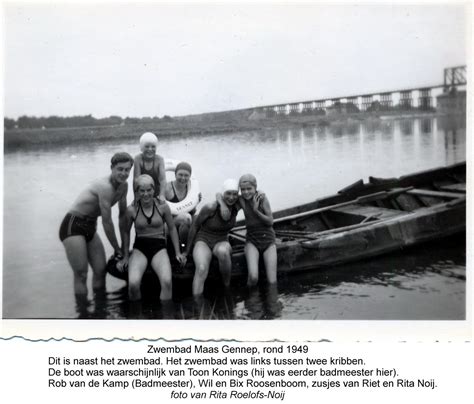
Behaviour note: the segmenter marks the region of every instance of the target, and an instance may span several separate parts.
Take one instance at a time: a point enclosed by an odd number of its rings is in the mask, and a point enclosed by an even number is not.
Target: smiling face
[[[132,167],[132,163],[130,162],[120,162],[122,163],[118,163],[111,168],[112,173],[111,174],[112,179],[115,183],[120,184],[126,183],[126,182],[128,178]]]
[[[140,200],[145,203],[149,202],[153,200],[154,192],[154,187],[150,184],[144,184],[137,187],[137,195]]]
[[[145,158],[150,159],[154,158],[154,157],[156,153],[156,144],[154,143],[148,142],[143,145],[143,149],[142,151]]]
[[[256,187],[249,183],[249,182],[245,182],[240,184],[240,189],[242,196],[245,200],[249,200],[255,195],[256,191]]]
[[[223,199],[225,203],[229,206],[231,206],[235,204],[237,202],[238,198],[238,191],[236,190],[228,190],[223,193]]]
[[[190,174],[189,171],[182,169],[180,169],[175,173],[176,181],[181,184],[187,184],[190,178]]]

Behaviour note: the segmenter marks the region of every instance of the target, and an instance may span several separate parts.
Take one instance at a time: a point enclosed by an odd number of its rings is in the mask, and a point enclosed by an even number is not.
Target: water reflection
[[[432,132],[433,123],[434,119],[432,118],[423,118],[419,120],[420,126],[420,132],[426,134],[431,134]]]
[[[411,135],[413,134],[415,125],[414,124],[414,120],[412,119],[399,120],[400,130],[403,135]]]
[[[286,318],[365,319],[465,319],[465,262],[464,237],[459,237],[421,246],[415,249],[410,249],[401,254],[385,256],[369,261],[321,271],[311,274],[304,274],[286,279],[284,302]],[[294,299],[302,298],[317,301],[307,307],[317,307],[317,309],[301,313],[293,307],[287,307]],[[370,305],[369,313],[364,311],[365,305]],[[450,284],[452,289],[448,291],[445,284]]]
[[[190,284],[181,282],[174,285],[174,301],[160,302],[159,297],[159,283],[149,284],[141,302],[129,302],[127,298],[127,288],[123,287],[101,296],[96,296],[90,301],[82,299],[76,301],[77,318],[86,319],[100,318],[115,319],[127,318],[134,319],[214,320],[247,319],[257,320],[288,319],[465,319],[465,237],[460,236],[406,250],[403,254],[393,254],[364,262],[280,277],[277,285],[267,285],[263,283],[253,288],[246,288],[244,279],[234,279],[230,288],[224,288],[219,281],[211,279],[206,285],[204,295],[196,298],[190,295]]]

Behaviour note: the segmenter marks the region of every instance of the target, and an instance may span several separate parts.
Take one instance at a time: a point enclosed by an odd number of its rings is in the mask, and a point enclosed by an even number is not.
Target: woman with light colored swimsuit
[[[143,275],[149,264],[159,278],[161,287],[160,300],[168,300],[172,298],[172,284],[171,265],[166,246],[165,223],[166,223],[178,262],[182,264],[186,261],[180,250],[177,231],[167,203],[161,203],[154,197],[155,189],[154,181],[150,176],[145,174],[138,177],[136,181],[136,201],[127,208],[127,244],[129,243],[131,226],[135,225],[136,236],[131,256],[128,258],[128,248],[124,258],[129,259],[128,270],[128,281],[129,299],[133,301],[142,299],[140,288]]]

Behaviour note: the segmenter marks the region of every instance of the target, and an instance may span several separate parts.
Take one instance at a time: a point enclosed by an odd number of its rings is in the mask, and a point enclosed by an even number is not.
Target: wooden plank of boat
[[[290,221],[303,218],[320,213],[342,207],[350,205],[373,202],[379,199],[384,199],[392,197],[406,192],[412,188],[412,186],[408,187],[382,191],[371,194],[361,196],[353,200],[347,201],[336,204],[310,210],[291,215],[286,216],[274,219],[274,224]],[[235,231],[244,229],[245,225],[243,226],[238,226],[233,229]]]
[[[454,184],[453,184],[442,186],[439,188],[442,190],[452,192],[466,193],[466,184],[464,183],[456,183]]]
[[[452,192],[443,192],[430,190],[420,189],[412,189],[408,191],[407,192],[407,193],[415,195],[426,196],[444,198],[450,198],[454,199],[457,198],[461,198],[465,196],[465,194]]]
[[[465,198],[460,198],[427,208],[423,208],[384,220],[371,222],[369,226],[361,226],[351,229],[341,228],[339,232],[335,232],[327,237],[315,238],[313,240],[301,241],[300,245],[303,249],[314,250],[315,267],[321,267],[329,265],[334,265],[355,260],[372,257],[392,251],[399,250],[412,245],[444,237],[465,231]]]

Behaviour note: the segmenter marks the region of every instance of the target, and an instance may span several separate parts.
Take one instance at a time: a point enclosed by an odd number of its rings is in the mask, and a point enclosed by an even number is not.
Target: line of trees
[[[123,118],[119,116],[113,116],[98,119],[89,114],[90,115],[68,117],[52,116],[47,117],[21,116],[17,119],[4,118],[4,130],[17,129],[32,129],[55,128],[80,127],[95,126],[108,126],[160,122],[167,122],[172,121],[172,118],[166,115],[162,118],[156,117],[147,117],[139,118],[129,117]]]

